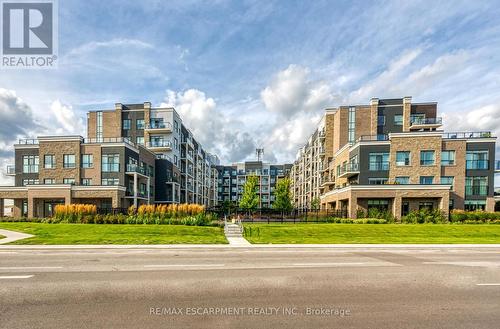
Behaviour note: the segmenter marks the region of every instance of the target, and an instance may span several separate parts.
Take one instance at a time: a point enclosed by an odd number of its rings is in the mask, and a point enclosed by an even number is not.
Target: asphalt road
[[[215,249],[124,250],[111,249],[73,250],[34,250],[0,249],[0,328],[454,328],[500,328],[500,248],[434,248],[410,249],[405,248],[376,250],[359,248],[332,249],[294,248],[253,249],[249,248],[219,248]]]

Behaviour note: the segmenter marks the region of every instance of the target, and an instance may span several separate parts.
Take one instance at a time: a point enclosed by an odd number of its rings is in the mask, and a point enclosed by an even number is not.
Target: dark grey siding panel
[[[495,162],[495,142],[475,142],[471,143],[466,143],[466,151],[481,151],[485,150],[489,151],[489,170],[466,170],[466,176],[487,176],[489,185],[488,192],[488,196],[494,196],[495,174],[494,170]],[[485,197],[479,196],[471,196],[466,199],[485,199]]]
[[[390,145],[363,145],[359,147],[359,159],[360,167],[359,184],[364,185],[368,185],[368,178],[388,178],[389,171],[369,171],[369,153],[384,153],[382,152],[390,153]]]
[[[31,149],[15,149],[15,172],[17,173],[15,177],[15,186],[22,186],[23,179],[38,179],[39,176],[38,173],[28,174],[23,174],[23,156],[32,155],[39,155],[39,148],[33,148]],[[43,165],[43,159],[39,159],[40,165]]]

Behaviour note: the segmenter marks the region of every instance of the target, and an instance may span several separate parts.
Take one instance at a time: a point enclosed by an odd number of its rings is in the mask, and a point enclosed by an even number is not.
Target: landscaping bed
[[[219,227],[206,227],[179,225],[139,225],[135,224],[125,225],[118,225],[104,224],[100,225],[66,224],[62,223],[56,224],[24,222],[0,222],[0,228],[35,235],[34,237],[13,242],[12,244],[45,245],[67,245],[90,244],[146,244],[225,244],[227,241],[224,235],[223,229]]]
[[[252,243],[263,244],[405,244],[477,244],[495,244],[500,243],[500,225],[479,224],[475,225],[429,224],[394,224],[372,225],[338,224],[308,224],[244,224],[244,237]]]

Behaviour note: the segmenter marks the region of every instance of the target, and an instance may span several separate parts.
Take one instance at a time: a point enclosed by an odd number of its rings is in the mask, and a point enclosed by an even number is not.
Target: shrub
[[[83,217],[86,215],[95,215],[97,212],[97,208],[95,205],[87,204],[71,204],[69,205],[56,205],[54,211],[54,218],[53,222],[63,222],[72,223],[81,222]]]
[[[406,216],[404,216],[401,220],[402,223],[414,224],[419,223],[417,224],[430,223],[444,223],[448,222],[445,215],[438,209],[428,210],[430,209],[422,209],[420,210],[416,210],[411,212]]]
[[[453,210],[450,215],[450,221],[454,223],[467,223],[469,224],[473,222],[482,223],[491,223],[500,220],[500,212],[473,211]]]

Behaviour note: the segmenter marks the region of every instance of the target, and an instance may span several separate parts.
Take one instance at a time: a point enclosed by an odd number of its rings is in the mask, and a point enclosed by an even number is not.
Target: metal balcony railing
[[[346,174],[347,173],[354,173],[359,172],[359,164],[357,163],[352,163],[345,165],[340,168],[340,175]]]
[[[454,132],[444,133],[443,136],[444,139],[467,139],[484,138],[488,138],[493,137],[493,134],[489,131],[481,131],[479,132]]]
[[[357,140],[357,142],[372,141],[385,141],[389,140],[389,136],[386,134],[380,134],[376,135],[364,135],[360,136]]]
[[[471,170],[488,170],[489,168],[489,160],[466,160],[466,169]]]
[[[411,124],[414,125],[429,125],[442,124],[442,118],[440,117],[432,118],[412,117],[410,119]]]
[[[150,123],[146,125],[146,129],[172,129],[172,125],[168,122],[151,121]]]
[[[158,141],[151,141],[146,143],[147,147],[152,148],[171,148],[171,142],[169,141],[162,140]]]

